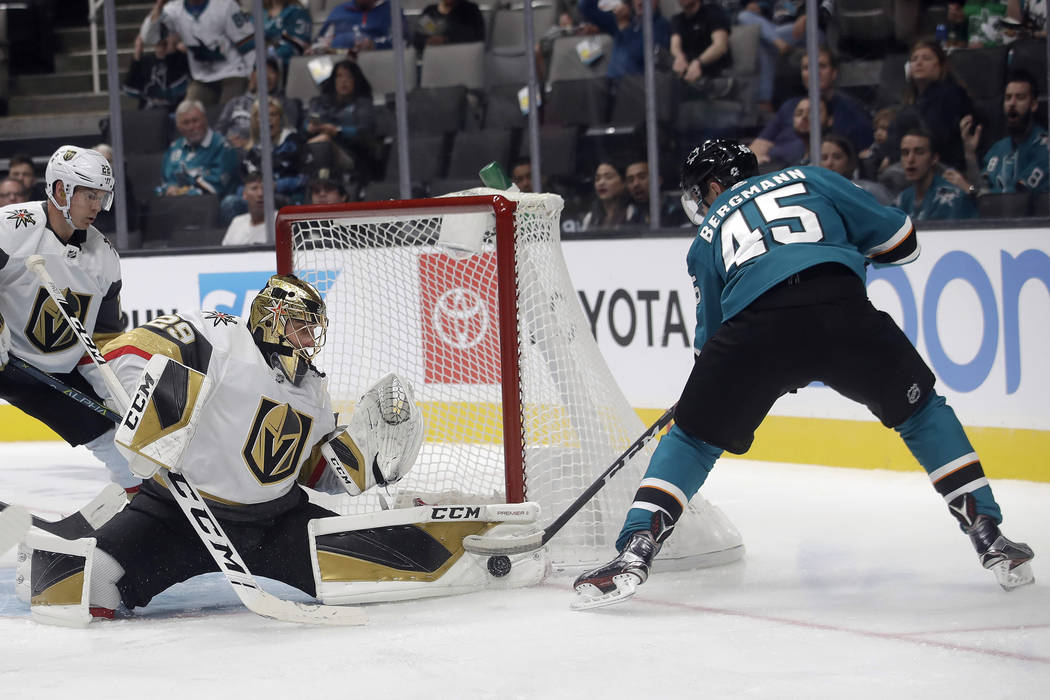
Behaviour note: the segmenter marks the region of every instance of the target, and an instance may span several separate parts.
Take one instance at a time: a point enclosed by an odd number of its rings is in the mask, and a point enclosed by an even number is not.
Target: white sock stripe
[[[631,508],[635,508],[649,511],[650,512],[661,512],[666,513],[666,510],[652,503],[641,501],[636,501],[631,504]],[[667,515],[671,516],[668,512]]]
[[[653,478],[644,478],[641,482],[639,488],[648,486],[654,488],[667,492],[676,499],[684,509],[689,500],[681,489],[670,482],[661,479]]]
[[[987,477],[980,477],[980,478],[970,482],[950,493],[944,496],[944,500],[949,503],[956,498],[961,495],[972,492],[984,486],[988,485]]]
[[[935,483],[949,474],[968,464],[978,461],[978,457],[976,452],[971,452],[958,458],[935,470],[929,473],[929,477],[931,482]]]

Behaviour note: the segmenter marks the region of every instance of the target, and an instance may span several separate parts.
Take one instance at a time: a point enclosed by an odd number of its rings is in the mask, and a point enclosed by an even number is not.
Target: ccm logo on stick
[[[452,506],[450,507],[436,507],[432,508],[431,520],[441,520],[446,519],[450,520],[463,519],[480,519],[481,511],[480,507]]]
[[[150,389],[154,386],[155,382],[154,378],[147,373],[144,376],[143,382],[137,390],[135,395],[128,410],[127,416],[124,422],[126,428],[133,429],[137,426],[141,417],[142,413],[147,405]]]

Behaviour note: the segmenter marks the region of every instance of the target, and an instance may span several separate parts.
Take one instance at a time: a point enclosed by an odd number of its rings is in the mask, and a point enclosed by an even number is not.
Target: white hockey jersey
[[[125,388],[133,395],[145,364],[153,354],[161,354],[208,375],[214,385],[202,408],[194,437],[184,453],[181,471],[208,499],[231,507],[268,503],[288,493],[296,483],[299,470],[321,439],[336,428],[326,381],[319,373],[309,372],[297,388],[267,364],[242,319],[222,312],[200,311],[161,316],[111,341],[102,350]],[[101,396],[109,395],[96,369],[83,372]]]
[[[43,255],[49,273],[59,288],[63,290],[74,312],[89,333],[93,335],[119,333],[123,328],[119,297],[121,281],[119,256],[104,236],[94,227],[75,232],[67,245],[48,227],[46,201],[11,204],[0,208],[0,310],[11,331],[11,353],[41,369],[53,373],[66,373],[74,370],[84,351],[76,336],[37,277],[25,267],[25,259],[34,254]]]
[[[254,63],[253,41],[254,27],[250,15],[246,14],[235,0],[208,0],[203,7],[188,8],[182,0],[173,0],[164,5],[157,20],[151,21],[151,13],[147,15],[140,30],[140,36],[148,47],[160,40],[162,24],[169,32],[177,34],[186,46],[192,79],[201,82],[214,82],[228,78],[249,77]]]

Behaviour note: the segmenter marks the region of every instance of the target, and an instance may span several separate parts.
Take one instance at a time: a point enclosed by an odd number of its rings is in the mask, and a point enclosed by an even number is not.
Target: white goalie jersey
[[[129,395],[135,396],[140,375],[151,355],[161,354],[205,375],[212,384],[195,421],[195,433],[181,457],[180,470],[208,499],[233,507],[266,503],[286,495],[295,485],[300,468],[308,461],[314,448],[336,425],[325,378],[311,369],[297,387],[266,363],[242,318],[215,311],[199,311],[161,316],[111,341],[102,350]],[[97,371],[84,372],[101,395],[109,395]]]
[[[91,335],[111,336],[124,329],[119,300],[121,284],[119,256],[102,234],[92,226],[83,231],[75,231],[69,243],[63,243],[48,226],[46,203],[37,201],[0,207],[0,311],[11,332],[11,353],[47,372],[66,373],[74,370],[84,351],[76,336],[37,277],[25,267],[25,260],[32,255],[43,255],[50,274],[69,302],[72,311]]]

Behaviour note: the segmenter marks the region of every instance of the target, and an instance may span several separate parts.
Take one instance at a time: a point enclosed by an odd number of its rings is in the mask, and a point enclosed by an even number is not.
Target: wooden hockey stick
[[[31,514],[31,525],[65,539],[77,539],[90,536],[93,532],[115,514],[120,511],[127,502],[126,492],[119,485],[111,483],[106,486],[92,501],[71,515],[56,521],[49,521]],[[14,506],[0,501],[0,512]]]
[[[244,605],[258,615],[281,621],[314,624],[343,625],[359,625],[366,623],[366,617],[361,608],[301,603],[280,599],[262,589],[194,486],[180,474],[169,472],[167,481],[169,490],[206,548]],[[31,255],[25,261],[26,267],[37,276],[100,372],[107,386],[122,409],[126,410],[130,403],[130,397],[80,321],[71,311],[67,301],[47,271],[45,261],[41,255]]]
[[[520,536],[509,536],[503,537],[480,535],[472,535],[464,537],[463,546],[465,550],[475,554],[491,556],[516,554],[532,551],[542,547],[589,501],[603,488],[608,481],[673,420],[675,405],[666,411],[595,480],[563,513],[544,529]]]

